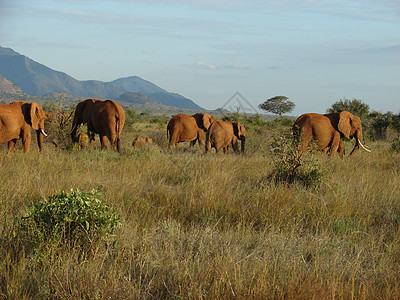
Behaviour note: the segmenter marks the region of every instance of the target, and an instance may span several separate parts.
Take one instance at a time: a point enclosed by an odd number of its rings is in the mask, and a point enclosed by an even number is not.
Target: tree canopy
[[[285,96],[276,96],[267,100],[263,103],[259,105],[259,108],[268,112],[275,113],[273,114],[278,114],[281,116],[285,113],[291,112],[294,108],[295,104],[287,99],[289,98]]]
[[[367,117],[369,113],[369,105],[364,103],[360,100],[354,98],[351,100],[344,98],[336,102],[329,108],[327,109],[327,113],[331,113],[336,112],[343,110],[347,111],[359,117],[364,121]]]

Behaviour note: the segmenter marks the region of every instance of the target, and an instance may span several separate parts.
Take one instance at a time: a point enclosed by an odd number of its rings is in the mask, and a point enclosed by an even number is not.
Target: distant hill
[[[115,100],[122,104],[126,105],[133,104],[143,104],[152,105],[156,104],[156,102],[152,100],[146,95],[142,93],[136,93],[128,92],[121,95],[116,99]]]
[[[168,92],[154,84],[141,78],[137,76],[132,76],[130,77],[120,78],[110,82],[122,88],[127,91],[131,92],[148,94],[151,93],[168,93]]]
[[[8,80],[5,77],[1,76],[0,76],[0,94],[21,94],[23,93],[20,87]]]
[[[39,96],[52,92],[72,94],[77,96],[90,97],[94,98],[99,97],[113,98],[118,96],[125,92],[123,89],[111,83],[107,83],[92,80],[86,81],[81,81],[77,80],[63,72],[55,71],[22,55],[8,48],[0,47],[0,74],[20,87],[22,91],[30,95]]]
[[[134,93],[142,93],[149,97],[151,101],[152,100],[160,103],[167,106],[173,106],[181,108],[190,109],[195,109],[202,110],[204,109],[193,102],[193,101],[175,93],[170,93],[154,84],[141,78],[137,76],[132,76],[130,77],[122,78],[112,81],[112,83],[124,89],[129,92]]]
[[[54,93],[64,93],[80,97],[107,99],[117,99],[123,94],[128,92],[135,93],[139,92],[147,95],[150,99],[165,105],[201,110],[203,109],[191,100],[177,94],[167,92],[154,84],[139,77],[135,76],[117,79],[111,82],[105,82],[93,80],[81,81],[77,80],[65,73],[53,70],[40,63],[34,61],[27,57],[16,52],[9,48],[0,47],[0,74],[13,83],[20,87],[23,92],[29,95],[38,96]]]
[[[178,94],[170,93],[165,93],[160,92],[156,93],[151,93],[147,94],[150,99],[168,106],[174,106],[187,109],[204,109],[191,102],[187,101],[188,99]]]

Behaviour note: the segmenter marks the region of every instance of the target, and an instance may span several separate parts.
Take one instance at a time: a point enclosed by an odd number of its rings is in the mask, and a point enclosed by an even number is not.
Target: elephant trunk
[[[244,154],[245,150],[245,143],[246,137],[244,136],[242,136],[241,141],[241,153]]]
[[[71,135],[72,141],[73,143],[78,142],[76,135],[78,128],[79,130],[79,125],[77,123],[73,123],[73,126],[71,132],[68,134]]]
[[[40,151],[42,151],[43,147],[43,139],[44,133],[43,135],[42,131],[45,132],[41,129],[40,129],[36,131],[37,135],[37,139],[39,150]]]
[[[360,145],[365,151],[370,152],[371,152],[370,150],[366,148],[363,144],[363,137],[361,132],[359,131],[358,130],[355,134],[356,142],[354,147],[350,154],[351,155],[360,148]]]

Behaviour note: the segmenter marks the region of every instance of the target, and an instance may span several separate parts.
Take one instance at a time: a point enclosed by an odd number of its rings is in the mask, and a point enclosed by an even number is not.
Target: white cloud
[[[199,67],[211,70],[213,70],[217,69],[217,66],[216,66],[212,64],[205,63],[200,61],[199,62],[198,60],[196,65]]]

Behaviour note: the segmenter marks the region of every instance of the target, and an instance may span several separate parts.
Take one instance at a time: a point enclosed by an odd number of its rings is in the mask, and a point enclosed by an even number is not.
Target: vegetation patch
[[[95,189],[88,193],[78,189],[73,190],[69,193],[63,192],[49,197],[47,201],[43,201],[39,203],[33,203],[29,209],[28,216],[20,219],[19,225],[15,235],[20,237],[29,244],[36,250],[40,250],[57,245],[66,245],[80,248],[86,252],[105,238],[114,233],[115,228],[121,224],[115,213],[110,209],[112,208],[105,204],[97,197],[101,194]]]
[[[315,144],[311,146],[311,151],[301,152],[299,148],[299,136],[293,135],[290,131],[282,134],[277,134],[273,137],[273,141],[271,144],[271,150],[274,163],[274,168],[269,177],[277,182],[284,182],[288,184],[299,183],[306,187],[314,187],[319,185],[324,174],[319,164],[316,154],[316,148]]]

